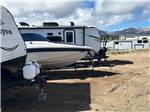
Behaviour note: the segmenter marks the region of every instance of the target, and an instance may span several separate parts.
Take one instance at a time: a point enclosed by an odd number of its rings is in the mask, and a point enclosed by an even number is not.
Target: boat
[[[82,46],[73,45],[58,43],[49,42],[46,38],[39,34],[33,33],[23,33],[22,36],[26,44],[27,48],[27,58],[26,62],[33,60],[35,60],[40,64],[42,65],[43,69],[55,69],[64,67],[72,64],[84,57],[86,56],[91,49],[90,47]]]

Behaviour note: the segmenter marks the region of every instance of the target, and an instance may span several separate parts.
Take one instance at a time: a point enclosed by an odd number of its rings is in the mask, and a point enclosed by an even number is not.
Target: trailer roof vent
[[[74,22],[70,22],[70,25],[73,26],[75,25]]]
[[[22,26],[29,26],[29,24],[25,22],[20,22],[18,23]]]
[[[58,26],[60,25],[56,22],[43,22],[43,26],[47,27],[52,26]]]

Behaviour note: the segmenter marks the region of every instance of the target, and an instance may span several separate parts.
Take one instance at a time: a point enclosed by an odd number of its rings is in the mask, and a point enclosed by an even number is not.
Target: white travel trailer
[[[100,55],[105,54],[106,50],[104,50],[101,46],[101,40],[100,36],[99,31],[96,27],[80,26],[75,25],[72,22],[70,26],[66,26],[58,25],[58,23],[52,22],[45,22],[44,21],[43,26],[34,26],[30,27],[29,25],[25,26],[23,26],[27,24],[21,24],[21,27],[20,25],[19,29],[21,33],[21,34],[28,33],[32,33],[39,34],[43,36],[53,42],[58,42],[63,43],[74,44],[84,46],[88,46],[92,48],[95,52],[96,54],[101,53]],[[100,52],[100,51],[104,51],[104,53]],[[22,21],[21,23],[23,23]]]
[[[131,50],[144,49],[148,49],[149,48],[149,44],[147,39],[143,39],[141,40],[118,40],[114,41],[113,48],[115,50]]]
[[[150,40],[150,35],[132,35],[128,36],[119,36],[119,39],[122,40],[138,40],[139,39],[140,40],[145,39]]]
[[[106,47],[110,50],[133,50],[144,49],[148,49],[149,48],[149,44],[147,39],[137,39],[133,40],[116,40],[107,42],[107,46]]]
[[[0,26],[1,30],[0,35],[1,35],[0,44],[0,55],[1,73],[1,81],[5,83],[2,83],[2,86],[7,84],[6,83],[6,80],[10,82],[11,82],[11,86],[12,84],[12,79],[16,79],[16,81],[18,77],[21,77],[25,79],[31,80],[35,78],[40,72],[40,69],[36,66],[38,65],[35,61],[31,60],[30,63],[26,63],[26,58],[27,54],[25,42],[24,41],[20,34],[20,33],[10,12],[5,8],[1,6],[0,7],[1,14],[0,17],[1,22]],[[23,73],[19,74],[18,72],[23,69]]]
[[[14,73],[18,71],[20,68],[24,66],[26,58],[26,47],[24,42],[20,34],[13,18],[9,11],[5,8],[3,7],[2,6],[0,10],[1,12],[1,17],[0,15],[1,25],[0,23],[1,32],[0,47],[1,55],[0,59],[1,65],[2,74],[4,71],[9,71],[10,73]],[[3,74],[2,75],[3,78]]]

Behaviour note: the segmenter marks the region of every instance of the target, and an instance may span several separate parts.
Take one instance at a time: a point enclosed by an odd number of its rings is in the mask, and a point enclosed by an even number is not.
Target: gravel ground
[[[48,83],[44,85],[45,90],[48,94],[48,98],[47,102],[39,102],[37,97],[38,95],[38,90],[35,86],[31,87],[26,87],[17,92],[13,96],[9,101],[8,105],[4,111],[7,112],[80,112],[138,112],[150,112],[150,51],[138,51],[140,52],[135,52],[120,54],[107,54],[110,56],[106,63],[110,63],[116,66],[111,68],[109,67],[95,67],[93,72],[89,69],[78,69],[75,71],[71,69],[56,71],[47,71],[46,74],[49,74],[49,78]]]

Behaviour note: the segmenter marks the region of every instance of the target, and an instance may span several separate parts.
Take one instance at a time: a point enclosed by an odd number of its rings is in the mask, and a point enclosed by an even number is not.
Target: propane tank
[[[39,64],[35,61],[30,62],[26,63],[26,64],[23,68],[23,77],[28,80],[33,80],[40,72],[40,68]]]

